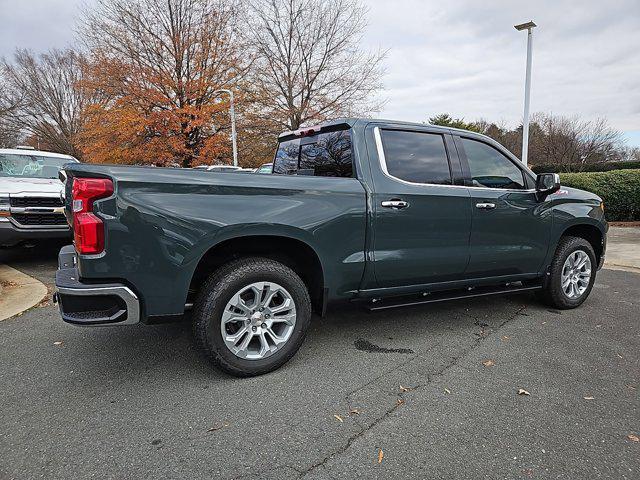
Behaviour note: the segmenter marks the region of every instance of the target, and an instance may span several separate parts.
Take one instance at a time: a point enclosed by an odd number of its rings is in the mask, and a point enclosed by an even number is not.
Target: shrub
[[[595,172],[561,173],[561,185],[577,188],[591,192],[601,197],[605,205],[605,216],[608,221],[629,221],[640,220],[640,169],[634,170],[617,170],[606,172]]]
[[[555,164],[545,164],[535,165],[530,168],[536,173],[557,173],[580,172],[602,172],[625,169],[640,169],[640,161],[621,161],[617,162],[611,162],[587,164],[565,164],[561,165]]]

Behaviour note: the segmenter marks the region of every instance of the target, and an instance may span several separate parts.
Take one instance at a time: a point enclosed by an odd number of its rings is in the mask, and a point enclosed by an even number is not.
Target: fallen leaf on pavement
[[[212,427],[209,430],[208,428],[208,432],[211,432],[216,431],[229,426],[229,424],[227,423],[220,423],[222,424],[217,424]]]
[[[530,394],[529,392],[524,389],[520,388],[517,392],[518,395],[524,395],[529,396]]]
[[[405,387],[401,385],[400,386],[399,388],[401,392],[408,392],[413,389],[406,387]]]
[[[445,388],[444,391],[448,394],[452,393],[451,392],[448,388]]]
[[[58,346],[59,346],[63,344],[63,342],[61,341],[57,341],[52,344]]]
[[[584,400],[594,400],[594,397],[590,396],[586,396],[582,398],[584,398]]]
[[[638,435],[631,434],[627,436],[628,439],[633,442],[640,442],[640,437],[636,436]]]
[[[41,301],[41,302],[36,305],[38,307],[36,308],[41,308],[46,307],[51,305],[49,301],[46,298]]]
[[[495,362],[489,359],[482,362],[482,364],[486,367],[491,367],[495,365]]]
[[[341,416],[336,414],[334,414],[334,416],[339,422],[343,423],[343,420]]]
[[[396,402],[396,406],[399,406],[405,403],[406,402],[402,399],[398,398]]]
[[[384,456],[384,453],[382,449],[379,449],[378,456],[378,463],[379,465],[382,461]]]
[[[360,410],[356,408],[352,408],[349,412],[349,415],[355,415],[353,414],[357,415],[360,414]]]

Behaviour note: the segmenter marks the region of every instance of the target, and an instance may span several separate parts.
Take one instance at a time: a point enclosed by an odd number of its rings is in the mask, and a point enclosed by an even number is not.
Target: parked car
[[[271,162],[269,163],[265,163],[261,165],[258,169],[256,169],[255,173],[262,174],[271,174],[273,171],[273,163]]]
[[[71,232],[63,211],[63,185],[58,177],[60,168],[67,163],[79,162],[72,156],[20,147],[15,149],[0,149],[0,246],[12,246],[25,241],[49,238],[70,237]]]
[[[191,170],[170,171],[119,166],[67,164],[66,212],[75,227],[75,245],[62,248],[56,282],[62,320],[76,325],[121,325],[179,320],[191,309],[196,341],[214,363],[232,375],[247,376],[270,372],[287,362],[303,343],[314,309],[319,315],[343,301],[360,302],[373,310],[484,295],[534,291],[548,304],[561,309],[578,307],[588,296],[605,255],[607,226],[601,199],[590,193],[560,186],[558,174],[534,174],[506,149],[488,137],[467,131],[419,124],[361,119],[345,119],[280,135],[271,175],[200,174]]]
[[[246,173],[252,173],[255,171],[252,169],[246,169],[238,166],[226,165],[199,165],[201,166],[194,167],[194,169],[201,170],[216,172],[225,172]]]

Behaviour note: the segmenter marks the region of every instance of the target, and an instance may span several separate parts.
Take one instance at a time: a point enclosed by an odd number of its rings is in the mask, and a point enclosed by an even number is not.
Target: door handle
[[[401,209],[405,208],[409,206],[409,203],[405,201],[398,199],[390,199],[392,200],[383,201],[381,202],[381,206],[387,208],[397,209]]]
[[[476,206],[476,208],[480,209],[484,209],[488,210],[495,209],[496,207],[495,203],[477,203]]]

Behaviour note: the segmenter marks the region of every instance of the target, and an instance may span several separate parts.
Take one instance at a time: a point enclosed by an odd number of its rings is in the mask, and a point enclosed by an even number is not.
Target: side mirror
[[[539,200],[543,200],[547,196],[552,194],[556,192],[560,189],[560,179],[559,174],[555,173],[543,173],[536,176],[536,192]]]

